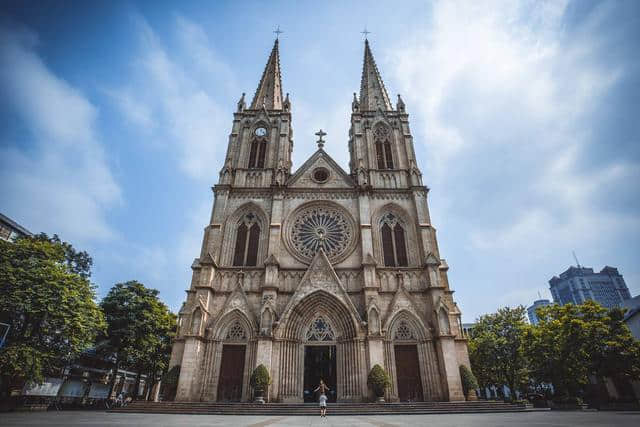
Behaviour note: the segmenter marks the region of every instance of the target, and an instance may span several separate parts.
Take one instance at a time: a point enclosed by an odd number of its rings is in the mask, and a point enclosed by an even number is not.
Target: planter
[[[264,395],[264,391],[262,390],[256,390],[255,392],[254,403],[261,404],[265,404]]]

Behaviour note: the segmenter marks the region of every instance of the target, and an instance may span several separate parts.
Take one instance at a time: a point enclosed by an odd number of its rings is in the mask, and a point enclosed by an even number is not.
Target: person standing
[[[313,391],[315,392],[319,392],[320,394],[319,398],[320,412],[321,417],[326,417],[327,400],[328,400],[326,393],[326,392],[330,390],[324,383],[322,379],[321,378],[319,386]]]

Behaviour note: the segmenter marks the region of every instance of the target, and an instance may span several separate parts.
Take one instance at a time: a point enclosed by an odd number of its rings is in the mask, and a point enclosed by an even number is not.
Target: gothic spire
[[[267,110],[281,110],[283,101],[281,83],[280,65],[279,56],[279,40],[276,38],[274,45],[265,68],[251,105],[250,109],[260,109],[264,106]]]
[[[360,98],[360,111],[376,111],[378,107],[384,111],[392,111],[391,103],[383,82],[370,49],[368,40],[365,38],[365,46],[363,68],[361,81]]]

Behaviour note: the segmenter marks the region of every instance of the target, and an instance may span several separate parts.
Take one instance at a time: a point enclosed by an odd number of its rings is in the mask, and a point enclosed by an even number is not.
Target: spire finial
[[[280,30],[280,26],[278,25],[276,30],[274,31],[273,31],[276,35],[276,40],[280,39],[279,38],[279,35],[285,32]]]
[[[327,135],[321,128],[319,131],[314,134],[319,137],[317,143],[319,148],[322,149],[326,141],[323,140],[323,137]]]
[[[364,30],[360,33],[363,34],[365,41],[368,39],[368,34],[372,33],[366,29],[368,28],[365,26]]]

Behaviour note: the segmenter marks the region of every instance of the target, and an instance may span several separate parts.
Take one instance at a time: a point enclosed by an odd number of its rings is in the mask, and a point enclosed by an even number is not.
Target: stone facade
[[[372,395],[367,385],[368,371],[377,363],[389,371],[392,381],[387,398],[392,401],[402,399],[403,380],[397,372],[396,347],[405,345],[417,354],[415,370],[421,389],[418,394],[425,400],[464,400],[458,371],[461,364],[468,365],[467,343],[461,328],[460,314],[447,279],[448,266],[440,256],[427,205],[427,190],[417,165],[408,118],[401,97],[393,108],[366,41],[360,96],[354,95],[348,146],[351,158],[348,174],[320,147],[295,173],[290,173],[293,141],[289,95],[282,97],[278,43],[277,39],[250,108],[245,107],[244,93],[235,112],[226,158],[218,183],[213,189],[215,196],[210,223],[206,226],[200,256],[193,261],[193,278],[179,316],[179,332],[173,347],[171,365],[181,365],[176,400],[215,401],[227,399],[219,395],[221,381],[228,381],[222,368],[225,346],[244,347],[244,360],[231,361],[241,367],[236,400],[250,400],[249,376],[256,365],[265,364],[273,380],[268,392],[270,401],[297,402],[303,399],[306,346],[322,344],[335,347],[336,384],[332,384],[338,401],[369,401]]]

